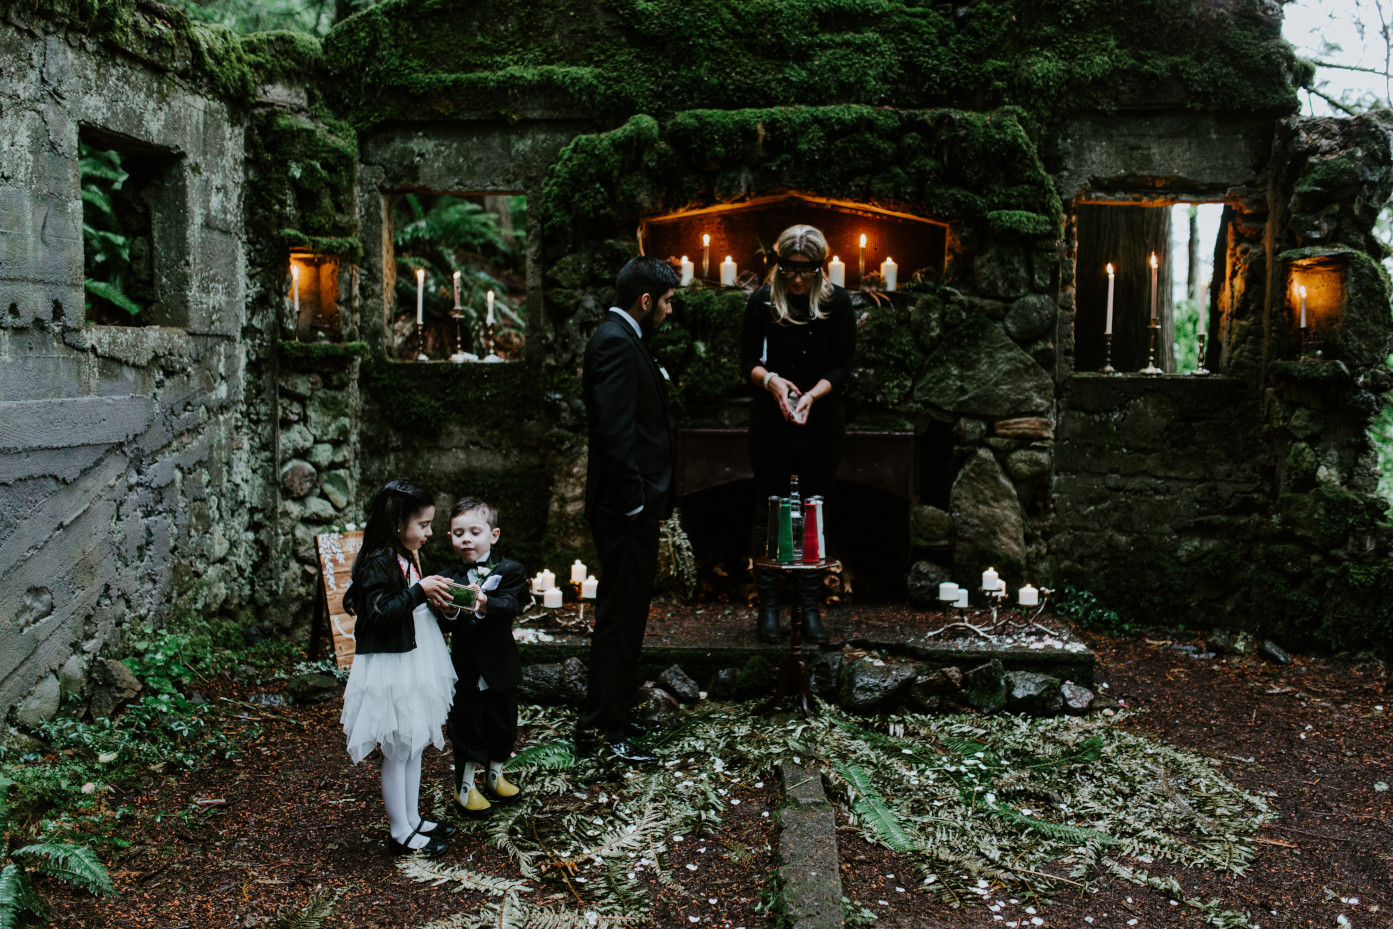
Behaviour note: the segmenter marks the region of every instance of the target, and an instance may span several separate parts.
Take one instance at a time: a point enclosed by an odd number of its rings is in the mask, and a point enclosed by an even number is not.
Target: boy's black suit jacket
[[[500,556],[491,572],[501,577],[498,587],[486,592],[488,608],[484,618],[476,618],[468,607],[463,607],[457,619],[444,618],[445,626],[451,633],[451,651],[453,663],[459,678],[456,688],[475,688],[480,674],[490,688],[501,692],[517,688],[521,682],[521,666],[517,646],[512,634],[513,621],[529,601],[529,586],[522,563]],[[463,584],[469,584],[468,567],[461,561],[456,561],[443,575]]]
[[[648,348],[621,315],[611,310],[596,329],[586,348],[583,367],[583,391],[589,438],[586,497],[586,515],[591,517],[598,506],[623,515],[643,505],[644,512],[663,520],[672,514],[674,487],[668,396],[665,381]]]

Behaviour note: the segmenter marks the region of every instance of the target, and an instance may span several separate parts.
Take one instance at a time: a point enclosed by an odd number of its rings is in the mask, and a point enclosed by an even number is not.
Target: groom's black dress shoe
[[[628,764],[646,764],[656,762],[658,757],[634,746],[628,739],[606,744],[605,752],[606,757],[613,760],[621,761]]]
[[[625,734],[625,739],[641,739],[653,736],[659,734],[662,730],[662,726],[656,723],[643,723],[632,721],[627,724]]]

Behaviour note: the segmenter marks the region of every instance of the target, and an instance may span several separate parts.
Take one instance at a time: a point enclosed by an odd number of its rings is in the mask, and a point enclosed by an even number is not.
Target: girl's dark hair
[[[400,554],[409,558],[411,553],[400,543],[399,529],[414,516],[434,504],[434,498],[428,491],[406,480],[398,479],[389,482],[376,493],[369,504],[362,546],[354,561],[351,586],[345,594],[345,609],[357,616],[363,606],[357,596],[362,567],[372,559]]]

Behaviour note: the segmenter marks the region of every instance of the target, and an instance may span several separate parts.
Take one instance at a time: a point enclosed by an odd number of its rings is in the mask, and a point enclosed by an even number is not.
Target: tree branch
[[[1365,73],[1367,73],[1387,78],[1391,76],[1388,71],[1372,68],[1307,59],[1309,62],[1317,67]]]
[[[1341,111],[1350,116],[1359,116],[1359,112],[1330,96],[1314,88],[1304,88],[1308,93],[1313,94],[1323,99],[1331,106]]]

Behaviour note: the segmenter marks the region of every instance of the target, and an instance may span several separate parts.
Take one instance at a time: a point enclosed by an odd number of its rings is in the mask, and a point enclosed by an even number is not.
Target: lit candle
[[[725,260],[720,265],[720,281],[723,286],[734,286],[736,281],[736,273],[737,267],[732,257],[728,255]]]
[[[703,279],[709,279],[709,256],[710,234],[703,234]]]
[[[992,566],[982,573],[981,582],[981,586],[984,591],[993,591],[997,589],[999,579],[999,575]]]
[[[679,286],[687,286],[691,284],[694,277],[694,264],[684,254],[680,261],[681,274]]]
[[[1199,310],[1198,331],[1198,335],[1207,335],[1207,329],[1208,307],[1207,295],[1208,281],[1202,281],[1199,287],[1198,310]]]
[[[968,597],[968,591],[965,589],[959,589],[958,597],[953,606],[960,608],[965,608],[969,606]]]
[[[1155,326],[1157,322],[1157,283],[1158,261],[1155,253],[1153,252],[1150,257],[1151,276],[1150,295],[1150,313],[1151,325]]]
[[[294,312],[297,319],[299,315],[299,285],[298,281],[299,275],[299,267],[293,264],[291,268],[293,285],[293,300]]]
[[[539,572],[531,579],[531,592],[534,594],[541,594],[544,590],[541,579],[541,573]]]
[[[938,593],[938,599],[941,601],[956,601],[959,595],[960,588],[956,583],[950,581],[940,583]]]
[[[581,584],[581,595],[583,599],[595,599],[597,596],[598,580],[592,575],[584,579]]]
[[[459,271],[453,272],[453,288],[454,310],[461,310],[460,291],[460,283],[461,275]]]
[[[1115,276],[1113,264],[1107,264],[1108,284],[1108,291],[1106,315],[1105,328],[1105,334],[1112,335],[1113,327],[1113,315]]]
[[[579,584],[583,583],[587,575],[587,567],[578,558],[571,567],[570,580],[571,584]]]
[[[553,587],[546,590],[543,595],[543,607],[554,609],[562,607],[562,593],[560,589]]]
[[[544,592],[555,587],[555,575],[547,569],[543,569],[539,574],[541,591]]]
[[[1298,290],[1300,301],[1300,328],[1307,328],[1306,313],[1306,303],[1307,289],[1303,284]]]
[[[1039,590],[1028,584],[1018,590],[1018,602],[1020,606],[1029,607],[1038,606],[1039,602]]]
[[[888,256],[882,263],[880,268],[884,283],[886,292],[895,292],[897,283],[897,275],[898,265]]]
[[[423,325],[423,288],[425,272],[424,269],[417,269],[416,274],[418,286],[417,301],[417,322],[418,326]]]
[[[829,264],[829,279],[833,285],[845,287],[845,263],[841,261],[838,257],[834,255]]]
[[[864,279],[864,266],[865,250],[867,242],[867,236],[863,232],[859,239],[859,257],[858,280]]]
[[[491,327],[494,323],[494,313],[493,311],[495,299],[494,291],[488,290],[486,296],[486,326]]]

